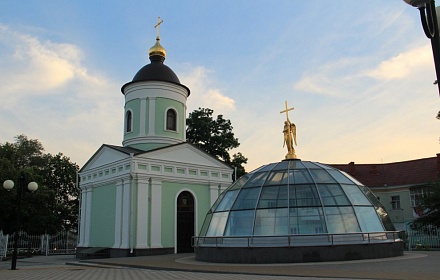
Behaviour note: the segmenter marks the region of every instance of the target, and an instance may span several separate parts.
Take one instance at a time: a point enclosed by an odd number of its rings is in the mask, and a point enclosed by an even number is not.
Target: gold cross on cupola
[[[159,39],[160,35],[160,24],[164,23],[163,22],[163,21],[159,16],[158,19],[156,26],[155,24],[154,27],[155,28],[157,29],[157,36]]]

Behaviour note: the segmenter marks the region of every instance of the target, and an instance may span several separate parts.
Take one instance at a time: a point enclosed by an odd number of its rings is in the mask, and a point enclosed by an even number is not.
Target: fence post
[[[44,234],[40,235],[40,254],[43,255],[44,253],[43,254],[44,250],[43,252],[44,248],[44,235],[42,235]]]
[[[47,234],[45,235],[46,241],[45,255],[48,256],[49,250],[49,234]]]

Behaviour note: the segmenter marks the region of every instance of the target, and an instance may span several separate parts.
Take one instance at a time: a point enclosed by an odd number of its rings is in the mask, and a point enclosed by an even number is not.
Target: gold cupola
[[[165,58],[166,56],[166,50],[161,46],[160,42],[160,38],[158,35],[156,38],[156,42],[154,46],[150,48],[148,54],[149,52],[149,57],[155,56],[157,55],[161,56]]]

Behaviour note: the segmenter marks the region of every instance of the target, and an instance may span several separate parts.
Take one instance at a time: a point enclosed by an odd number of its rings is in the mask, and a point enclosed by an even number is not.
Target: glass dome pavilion
[[[249,263],[302,262],[317,261],[330,261],[390,257],[403,255],[403,243],[383,206],[368,188],[346,173],[324,164],[296,159],[289,159],[263,166],[243,176],[223,192],[207,214],[199,236],[194,238],[195,256],[196,260],[214,262]]]
[[[309,235],[326,233],[335,234],[394,231],[395,229],[384,208],[368,188],[349,175],[339,170],[319,163],[297,160],[286,160],[266,165],[242,177],[221,194],[219,198],[209,211],[199,236],[211,237],[218,236],[271,236],[294,235]]]
[[[288,112],[295,108],[289,108],[286,100],[285,109],[279,113],[286,113],[283,131],[284,143],[288,151],[284,161],[265,165],[243,176],[224,191],[213,205],[207,214],[199,235],[194,237],[195,259],[200,261],[242,263],[264,263],[330,261],[389,257],[403,255],[403,243],[395,229],[384,207],[368,188],[349,175],[335,168],[319,163],[297,159],[293,145],[296,141],[296,125],[289,120]]]

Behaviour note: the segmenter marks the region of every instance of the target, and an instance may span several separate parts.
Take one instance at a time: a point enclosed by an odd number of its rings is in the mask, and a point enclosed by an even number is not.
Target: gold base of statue
[[[297,158],[296,154],[292,153],[294,154],[287,154],[285,157],[285,159],[297,159]]]

